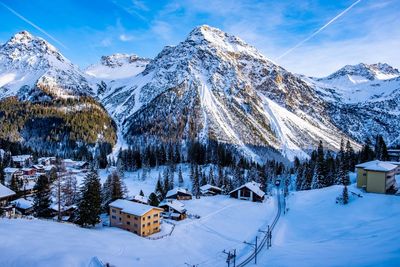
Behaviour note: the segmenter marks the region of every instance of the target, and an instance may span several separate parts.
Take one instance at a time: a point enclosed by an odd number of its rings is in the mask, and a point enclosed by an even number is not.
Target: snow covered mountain
[[[0,99],[10,96],[19,96],[20,99],[32,99],[39,97],[45,97],[68,98],[81,95],[89,95],[93,94],[91,88],[82,72],[64,57],[50,44],[41,38],[35,37],[26,31],[23,31],[16,34],[7,42],[0,46]]]
[[[114,123],[106,111],[96,99],[91,87],[83,72],[64,57],[50,44],[41,38],[35,37],[24,31],[14,35],[10,40],[0,46],[0,140],[9,144],[21,143],[37,151],[50,152],[65,156],[82,149],[84,145],[94,146],[98,143],[114,144],[116,137]]]
[[[346,66],[334,73],[324,78],[304,78],[328,104],[328,112],[333,121],[339,128],[358,141],[363,142],[367,138],[372,138],[377,134],[382,134],[390,145],[396,145],[400,143],[400,71],[386,64],[379,63],[370,65],[361,63],[353,66]]]
[[[184,41],[173,47],[166,47],[146,66],[145,70],[135,76],[117,81],[101,97],[102,102],[116,120],[126,139],[131,143],[144,139],[156,139],[173,141],[186,139],[215,140],[235,145],[248,155],[255,157],[260,154],[260,148],[271,148],[291,159],[296,155],[306,158],[306,151],[316,146],[318,141],[323,140],[331,149],[338,149],[341,137],[346,137],[330,120],[326,113],[325,101],[316,95],[312,87],[301,79],[272,62],[255,49],[238,38],[208,26],[201,26],[194,29]]]

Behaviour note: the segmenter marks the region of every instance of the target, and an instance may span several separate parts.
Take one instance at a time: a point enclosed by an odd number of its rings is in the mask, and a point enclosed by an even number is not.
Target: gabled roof
[[[375,171],[381,171],[386,172],[391,171],[397,168],[397,165],[393,164],[390,162],[375,160],[373,161],[371,161],[356,165],[357,168],[362,168],[366,170]]]
[[[247,188],[260,197],[262,197],[266,194],[260,189],[261,185],[260,183],[257,183],[253,181],[249,182],[247,182],[247,183],[243,185],[238,188],[235,189],[228,193],[230,194],[238,190],[246,187]]]
[[[173,188],[173,189],[168,191],[166,195],[166,199],[167,198],[176,194],[179,192],[185,194],[192,195],[190,191],[186,189],[177,187],[178,188]]]
[[[173,209],[180,213],[182,213],[186,211],[185,206],[183,203],[176,200],[163,200],[159,205],[159,207],[166,206],[168,206]]]
[[[10,202],[15,204],[17,208],[24,209],[24,210],[32,208],[34,203],[33,200],[23,199],[25,198],[19,198],[19,199],[12,201],[13,202]]]
[[[32,157],[31,155],[15,155],[17,156],[12,156],[12,160],[16,162],[19,162],[24,161]]]
[[[15,195],[16,193],[12,190],[2,184],[0,184],[0,198],[3,198]]]
[[[219,187],[208,184],[204,185],[200,187],[201,192],[206,192],[211,189],[218,190],[218,191],[222,191],[223,190]]]
[[[148,205],[143,204],[123,199],[119,199],[110,203],[109,206],[121,209],[122,212],[132,214],[137,216],[141,216],[145,214],[153,209],[156,209],[162,211],[162,209]]]

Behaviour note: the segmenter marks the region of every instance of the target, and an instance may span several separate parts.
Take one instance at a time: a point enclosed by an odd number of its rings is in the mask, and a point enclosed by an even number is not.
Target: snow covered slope
[[[100,80],[104,80],[106,81],[126,78],[134,76],[143,71],[148,63],[149,63],[151,59],[141,58],[136,55],[120,54],[117,53],[110,56],[105,56],[101,57],[100,63],[90,66],[85,70],[86,74],[90,75]]]
[[[17,96],[21,99],[31,99],[39,97],[43,97],[43,94],[51,97],[68,98],[80,95],[92,95],[92,90],[82,72],[64,57],[50,44],[41,38],[35,37],[26,31],[15,34],[8,42],[0,46],[0,99],[11,96]]]
[[[267,147],[281,152],[291,160],[296,155],[304,158],[307,150],[315,146],[321,138],[331,149],[338,149],[341,137],[345,137],[338,128],[333,125],[325,112],[325,103],[306,82],[270,61],[255,49],[238,38],[208,26],[201,26],[194,29],[184,41],[173,47],[165,47],[161,53],[147,65],[144,71],[134,77],[118,80],[101,96],[102,102],[116,120],[129,143],[144,137],[176,141],[190,138],[211,139],[235,145],[248,155],[254,157],[260,148]],[[271,114],[271,107],[275,108]]]
[[[187,219],[177,223],[171,236],[157,240],[150,240],[121,229],[113,227],[98,227],[94,229],[86,229],[72,225],[40,220],[10,219],[0,218],[0,234],[4,241],[0,243],[0,266],[39,266],[43,267],[52,266],[66,267],[75,266],[88,266],[92,258],[96,257],[115,266],[134,266],[139,267],[162,266],[168,267],[185,266],[185,263],[199,263],[205,267],[213,267],[226,266],[223,250],[229,248],[236,248],[238,252],[249,253],[247,245],[242,240],[249,240],[259,233],[260,228],[264,229],[276,212],[274,208],[275,202],[273,198],[263,203],[255,203],[233,199],[222,195],[213,197],[205,197],[188,201],[183,201],[188,213],[200,215],[200,219]],[[162,231],[171,226],[163,222],[161,227]],[[243,220],[244,216],[248,220]],[[32,253],[32,248],[36,249]]]
[[[327,188],[296,192],[290,195],[288,202],[289,212],[281,218],[273,235],[273,247],[268,251],[261,253],[259,261],[267,263],[271,266],[349,266],[400,266],[400,234],[398,223],[400,219],[400,197],[391,195],[361,193],[363,198],[354,197],[350,193],[350,204],[343,206],[335,203],[335,198],[341,194],[343,186],[332,186]],[[349,191],[360,193],[354,184],[349,187]]]
[[[328,113],[334,124],[352,137],[361,142],[368,138],[372,138],[377,134],[382,134],[389,145],[395,145],[400,144],[400,72],[396,69],[386,64],[380,63],[369,65],[361,63],[353,66],[346,66],[325,78],[304,78],[315,90],[317,94],[327,102],[328,106]]]

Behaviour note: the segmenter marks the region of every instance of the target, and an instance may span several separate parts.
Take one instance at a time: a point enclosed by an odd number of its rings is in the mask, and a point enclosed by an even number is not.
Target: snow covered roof
[[[44,166],[44,170],[46,171],[50,171],[52,169],[57,167],[54,165],[46,165],[48,166]]]
[[[33,207],[33,201],[31,200],[26,199],[22,198],[20,198],[11,202],[12,203],[16,205],[16,207],[26,210],[24,209],[29,209]]]
[[[261,185],[262,184],[252,181],[251,182],[247,182],[247,183],[231,191],[229,194],[233,192],[243,188],[245,187],[252,191],[252,192],[256,194],[260,197],[262,197],[266,194],[260,189]]]
[[[122,199],[118,199],[109,204],[109,206],[121,209],[123,211],[122,212],[131,214],[139,216],[141,216],[154,209],[162,210],[162,209],[147,205]]]
[[[167,198],[176,194],[179,192],[185,194],[192,195],[190,191],[186,189],[177,187],[178,188],[173,188],[173,189],[168,191],[166,195],[166,199]]]
[[[214,189],[222,191],[222,189],[216,186],[210,185],[211,184],[207,184],[200,187],[201,192],[202,191],[206,191],[212,189]]]
[[[43,169],[44,167],[44,166],[40,164],[37,164],[32,166],[34,169]]]
[[[17,168],[8,167],[4,169],[4,172],[7,173],[12,174],[20,170],[21,169]]]
[[[375,171],[391,171],[397,168],[397,165],[393,164],[390,162],[375,160],[373,161],[371,161],[356,165],[357,168],[362,168],[366,170]]]
[[[148,203],[148,198],[144,196],[139,195],[135,195],[133,198],[133,200],[143,203]]]
[[[0,185],[0,198],[3,198],[8,197],[16,194],[15,193],[15,192],[10,189],[7,187],[1,184]]]
[[[159,207],[166,206],[167,206],[180,213],[182,213],[186,211],[185,206],[183,203],[177,200],[163,200],[159,205]]]
[[[12,156],[12,160],[15,162],[22,162],[27,160],[33,156],[30,155],[19,155],[15,156]]]

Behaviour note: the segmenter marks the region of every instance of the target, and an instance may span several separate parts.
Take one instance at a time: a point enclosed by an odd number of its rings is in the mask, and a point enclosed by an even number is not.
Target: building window
[[[144,224],[142,225],[143,229],[146,225]]]
[[[137,218],[135,215],[134,220],[138,220],[138,216]]]
[[[134,233],[137,234],[139,233],[135,230]]]
[[[142,220],[145,220],[145,218],[144,216]]]
[[[152,224],[150,222],[146,224],[149,226]]]
[[[158,220],[156,220],[153,222],[154,224],[158,223]]]
[[[146,217],[149,219],[151,219],[151,216]]]
[[[113,211],[111,212],[116,213],[116,210],[114,209],[111,210]]]
[[[112,219],[116,219],[116,215],[115,217],[113,214]]]
[[[135,222],[134,227],[138,227],[138,226]]]
[[[156,227],[152,230],[157,231],[158,229],[158,227]]]
[[[130,215],[127,215],[127,218],[130,218]]]
[[[123,220],[121,219],[123,218],[119,217],[119,221]]]
[[[158,214],[154,214],[154,217],[158,217]]]
[[[130,225],[130,222],[128,220],[127,224]]]
[[[145,232],[143,230],[142,235],[145,235]]]

